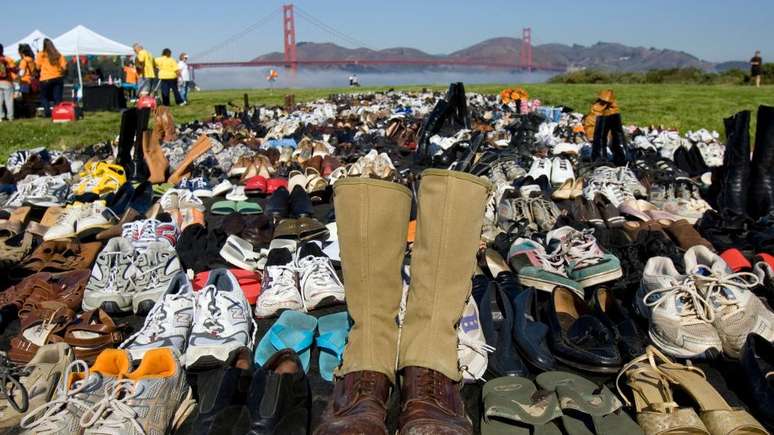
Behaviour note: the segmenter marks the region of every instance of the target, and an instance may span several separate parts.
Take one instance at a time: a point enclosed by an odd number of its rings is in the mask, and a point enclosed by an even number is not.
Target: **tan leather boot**
[[[145,161],[149,169],[149,176],[148,181],[155,184],[162,183],[166,180],[166,172],[170,164],[158,142],[154,142],[151,132],[146,131],[143,135],[143,152]]]
[[[160,134],[160,142],[166,142],[173,141],[177,138],[174,118],[168,107],[160,106],[156,108],[154,115],[154,133],[157,129]]]
[[[189,171],[189,166],[200,156],[209,150],[213,146],[212,142],[207,135],[203,134],[197,140],[190,148],[185,158],[168,179],[167,182],[176,185],[181,180],[182,176]]]

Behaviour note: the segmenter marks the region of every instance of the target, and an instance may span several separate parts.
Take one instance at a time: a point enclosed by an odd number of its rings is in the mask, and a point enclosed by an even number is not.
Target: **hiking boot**
[[[387,401],[389,397],[391,385],[389,379],[383,374],[371,371],[353,371],[336,380],[332,396],[321,418],[321,423],[315,430],[314,435],[388,435],[388,430],[385,423],[387,415]]]
[[[134,279],[136,272],[134,264],[134,248],[128,240],[119,237],[110,240],[105,247],[99,254],[91,272],[91,276],[85,290],[83,301],[83,310],[90,310],[101,308],[110,314],[116,314],[131,311],[133,295],[136,290]]]
[[[439,372],[426,368],[409,366],[403,369],[403,378],[401,396],[401,412],[399,418],[399,435],[419,435],[429,433],[447,435],[465,435],[473,433],[473,426],[465,411],[465,407],[461,397],[459,385]]]
[[[303,311],[304,303],[300,291],[293,256],[287,248],[270,249],[264,270],[260,294],[255,306],[255,315],[259,318],[273,317],[283,310]]]

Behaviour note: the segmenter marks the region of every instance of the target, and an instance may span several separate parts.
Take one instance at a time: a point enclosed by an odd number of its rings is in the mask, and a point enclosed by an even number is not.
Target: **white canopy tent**
[[[4,47],[4,54],[16,60],[19,60],[18,49],[19,45],[24,44],[30,45],[33,51],[36,52],[42,49],[43,40],[49,37],[37,29],[17,42]]]
[[[97,33],[89,29],[82,25],[78,25],[69,31],[52,40],[60,53],[65,56],[99,55],[114,56],[126,56],[134,54],[133,49],[130,47],[112,40]],[[80,62],[76,62],[80,88],[82,91],[83,83]]]

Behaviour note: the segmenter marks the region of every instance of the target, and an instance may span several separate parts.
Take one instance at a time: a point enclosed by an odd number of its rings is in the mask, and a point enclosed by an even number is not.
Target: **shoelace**
[[[132,335],[118,347],[122,349],[127,347],[132,343],[141,338],[145,338],[144,343],[148,343],[152,341],[154,337],[161,336],[166,332],[164,325],[168,315],[166,309],[170,306],[165,297],[161,300],[149,311],[141,329]],[[183,298],[183,295],[171,295],[172,299]]]
[[[34,429],[35,434],[59,434],[61,430],[60,426],[63,424],[69,413],[67,408],[72,406],[85,410],[91,406],[77,396],[89,386],[90,374],[88,364],[80,359],[68,364],[63,380],[69,380],[74,373],[82,373],[82,380],[74,382],[68,390],[66,381],[60,384],[60,390],[52,400],[31,411],[22,419],[20,426],[25,429]]]
[[[573,263],[576,269],[585,267],[599,263],[602,259],[597,242],[593,234],[594,229],[588,229],[574,233],[563,242],[568,260]]]
[[[14,410],[20,413],[26,412],[29,404],[28,399],[28,392],[25,386],[21,383],[20,378],[29,375],[33,367],[23,367],[17,366],[10,362],[10,361],[4,353],[0,355],[0,398],[5,398]],[[17,391],[21,397],[19,402],[17,400],[16,395]]]
[[[734,289],[740,291],[749,291],[760,284],[760,280],[754,273],[742,272],[723,274],[714,273],[707,267],[703,265],[699,265],[691,271],[691,275],[697,284],[707,285],[702,292],[705,299],[719,305],[718,310],[731,306],[738,306],[739,301],[735,299],[729,298],[725,291],[727,289]]]
[[[317,257],[309,255],[299,260],[300,271],[303,276],[311,279],[314,284],[319,285],[324,285],[335,281],[331,274],[330,263],[329,259],[325,257]]]
[[[139,415],[128,402],[128,401],[142,393],[142,385],[126,379],[105,385],[103,398],[92,406],[84,410],[79,423],[82,428],[93,428],[92,432],[111,434],[118,434],[126,431],[127,422],[140,434],[145,434],[145,430],[138,420]]]
[[[495,352],[496,348],[490,345],[485,342],[477,340],[470,336],[466,334],[459,334],[458,337],[458,344],[469,348],[480,355],[485,356],[489,353]]]
[[[689,277],[672,286],[650,291],[642,298],[645,305],[654,309],[666,302],[669,298],[673,297],[679,300],[684,304],[682,309],[679,314],[683,318],[688,318],[693,323],[711,323],[714,319],[714,313],[708,301],[698,292],[693,278]],[[655,300],[649,300],[654,296]]]
[[[297,292],[295,277],[295,270],[289,266],[271,266],[271,270],[267,266],[266,271],[272,280],[272,284],[270,288],[271,292],[279,296],[286,294],[291,290]],[[264,289],[265,291],[270,289]]]
[[[541,263],[542,268],[546,271],[566,276],[563,253],[564,253],[562,246],[558,246],[552,253],[538,251],[536,254]]]

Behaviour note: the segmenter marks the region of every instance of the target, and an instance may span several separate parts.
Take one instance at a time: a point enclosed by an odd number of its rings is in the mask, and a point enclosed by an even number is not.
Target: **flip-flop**
[[[310,357],[310,350],[313,343],[318,322],[315,317],[295,311],[285,310],[261,340],[256,348],[254,360],[256,364],[263,365],[278,351],[285,349],[292,349],[298,354],[305,372],[308,372]]]
[[[258,203],[247,201],[236,202],[236,211],[240,214],[248,215],[261,214],[263,211],[262,207]]]
[[[535,380],[538,386],[547,391],[555,392],[563,411],[562,422],[567,434],[592,434],[589,430],[589,422],[597,434],[627,434],[632,435],[643,434],[642,428],[623,412],[621,401],[605,386],[600,386],[581,376],[570,373],[558,371],[540,373]]]
[[[348,313],[345,311],[341,312],[322,316],[318,319],[318,328],[319,334],[316,339],[316,344],[320,351],[319,356],[319,371],[323,379],[329,381],[333,380],[334,371],[341,363],[345,346],[350,328]]]
[[[491,379],[483,385],[482,396],[484,409],[482,414],[481,429],[481,435],[558,435],[562,434],[558,423],[562,414],[557,397],[554,393],[540,392],[532,381],[526,378],[510,376]]]
[[[223,201],[217,201],[212,205],[210,210],[212,214],[219,215],[228,215],[236,211],[237,211],[237,203],[234,201],[225,200]]]

